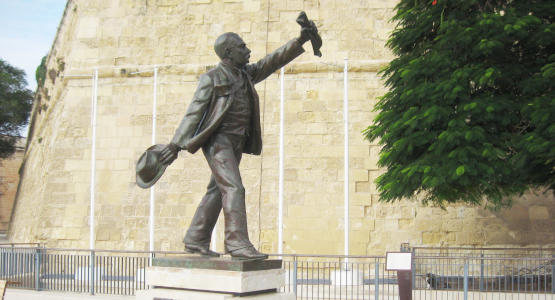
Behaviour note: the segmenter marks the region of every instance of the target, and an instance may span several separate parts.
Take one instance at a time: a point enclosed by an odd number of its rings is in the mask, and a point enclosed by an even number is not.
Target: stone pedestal
[[[255,260],[239,261],[226,258],[181,257],[177,258],[154,258],[152,266],[146,269],[146,284],[150,286],[150,290],[137,291],[136,300],[155,300],[159,299],[170,300],[219,300],[240,298],[245,299],[268,300],[284,300],[295,299],[294,294],[288,294],[277,292],[284,284],[284,272],[281,260]]]

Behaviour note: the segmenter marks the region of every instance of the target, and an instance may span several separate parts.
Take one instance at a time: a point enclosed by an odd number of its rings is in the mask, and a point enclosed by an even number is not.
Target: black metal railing
[[[412,251],[415,257],[429,256],[450,257],[482,257],[486,258],[490,257],[495,258],[506,258],[504,257],[516,258],[553,257],[555,254],[555,248],[549,247],[521,247],[517,248],[515,247],[511,248],[491,247],[440,247],[418,246],[407,246],[407,250]]]
[[[544,295],[555,293],[553,275],[555,268],[555,260],[550,258],[516,258],[506,257],[502,258],[466,257],[439,257],[416,257],[413,271],[414,293],[421,294],[435,295],[450,291],[455,292],[462,292],[462,299],[471,299],[477,297],[481,294],[491,294],[498,293],[508,297],[512,295],[533,294]]]
[[[413,252],[413,299],[481,299],[487,297],[517,298],[523,295],[533,295],[555,296],[555,253],[542,249],[541,254],[511,257],[503,253],[497,257],[489,253],[453,249],[443,249],[441,253],[421,252],[420,248],[412,247],[403,250]],[[89,293],[94,294],[134,295],[135,291],[148,288],[145,284],[145,271],[152,257],[186,255],[181,252],[166,252],[58,249],[16,245],[0,245],[0,280],[7,280],[11,288]],[[385,269],[385,256],[355,256],[274,254],[270,257],[283,259],[285,285],[281,291],[296,294],[298,299],[398,299],[398,285],[396,273]]]
[[[94,294],[134,295],[135,291],[146,288],[144,281],[145,270],[149,263],[150,256],[148,252],[142,252],[103,250],[59,249],[17,247],[0,247],[0,279],[10,282],[9,286],[15,288],[57,291],[80,292]]]

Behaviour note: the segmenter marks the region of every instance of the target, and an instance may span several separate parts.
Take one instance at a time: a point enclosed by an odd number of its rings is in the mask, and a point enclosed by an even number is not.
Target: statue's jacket
[[[200,76],[198,86],[192,101],[172,140],[175,145],[192,153],[196,153],[219,127],[223,118],[233,102],[238,89],[237,82],[232,74],[226,71],[221,62],[217,67]],[[247,76],[248,91],[253,102],[250,131],[245,142],[243,152],[248,154],[259,155],[262,149],[262,139],[261,132],[259,98],[253,85],[263,80],[304,52],[302,45],[294,39],[255,63],[246,65],[245,69]]]

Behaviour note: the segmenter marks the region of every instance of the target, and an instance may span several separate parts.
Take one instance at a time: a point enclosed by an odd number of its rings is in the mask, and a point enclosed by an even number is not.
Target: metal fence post
[[[469,266],[468,261],[465,261],[464,268],[464,278],[463,282],[464,286],[464,300],[468,300],[468,284]]]
[[[379,298],[379,261],[375,263],[375,278],[374,282],[375,286],[375,300],[378,300]]]
[[[35,283],[35,288],[38,292],[39,291],[41,290],[40,281],[40,277],[41,257],[41,252],[40,248],[36,248],[34,258],[34,263],[35,279],[34,277]]]
[[[294,257],[293,270],[293,279],[292,277],[293,285],[293,291],[296,297],[297,295],[297,261],[296,257]]]
[[[412,252],[412,261],[411,265],[412,275],[412,289],[415,290],[416,280],[416,271],[417,273],[416,266],[416,261],[415,252],[414,248],[409,252]]]
[[[553,255],[552,255],[551,268],[551,283],[552,287],[551,288],[551,292],[555,294],[555,254]]]
[[[91,250],[90,259],[90,268],[89,272],[90,280],[90,291],[91,295],[94,295],[95,293],[95,251],[93,250]]]
[[[148,266],[151,267],[152,265],[153,260],[155,257],[155,252],[153,251],[152,250],[149,254],[149,261]]]
[[[483,260],[484,255],[482,252],[480,255],[481,259],[480,260],[480,274],[479,289],[480,291],[484,291],[484,258]]]

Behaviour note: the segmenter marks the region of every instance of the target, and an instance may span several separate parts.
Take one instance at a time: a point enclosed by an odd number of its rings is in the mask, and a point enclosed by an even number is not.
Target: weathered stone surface
[[[0,233],[5,234],[8,229],[8,227],[15,199],[17,188],[20,179],[18,172],[22,162],[24,154],[24,150],[26,139],[20,139],[16,144],[16,152],[9,157],[0,160]]]

